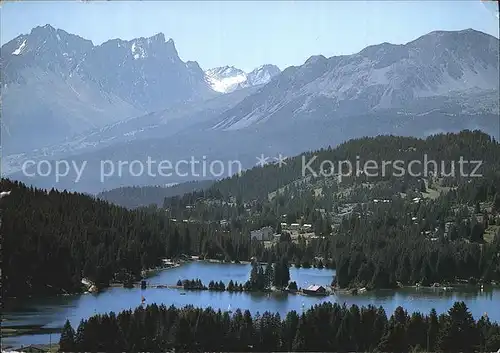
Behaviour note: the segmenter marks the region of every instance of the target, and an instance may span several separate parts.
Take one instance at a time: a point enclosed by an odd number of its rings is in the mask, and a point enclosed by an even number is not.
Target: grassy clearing
[[[486,230],[484,234],[484,239],[487,243],[491,243],[493,240],[496,233],[500,230],[500,226],[496,225],[490,225]]]

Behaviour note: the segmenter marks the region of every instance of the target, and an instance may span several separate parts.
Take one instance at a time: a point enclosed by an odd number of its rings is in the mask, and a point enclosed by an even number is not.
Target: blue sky
[[[27,33],[35,26],[48,24],[91,40],[97,45],[111,38],[131,39],[137,37],[148,37],[162,31],[167,38],[173,38],[182,60],[197,60],[203,69],[230,64],[247,71],[266,63],[276,64],[282,69],[291,65],[299,65],[312,55],[321,54],[328,56],[354,53],[369,45],[387,42],[398,44],[405,43],[433,30],[457,30],[471,28],[499,37],[498,22],[493,9],[489,9],[480,0],[444,1],[353,1],[332,1],[315,2],[311,1],[223,1],[219,2],[159,1],[108,1],[104,2],[54,1],[23,1],[3,4],[1,10],[1,39],[2,45],[20,34]]]

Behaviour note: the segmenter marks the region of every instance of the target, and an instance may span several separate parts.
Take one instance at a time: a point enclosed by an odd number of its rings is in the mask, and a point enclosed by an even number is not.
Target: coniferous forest
[[[135,278],[140,277],[141,269],[157,266],[162,256],[166,256],[167,235],[175,233],[166,219],[144,211],[133,212],[84,195],[52,190],[48,192],[28,187],[23,184],[2,179],[1,189],[12,191],[8,198],[2,199],[3,281],[4,296],[18,296],[51,294],[80,291],[81,278],[87,278],[98,285],[107,286],[113,279],[124,281],[130,277]]]
[[[353,352],[379,351],[384,352],[493,352],[500,346],[500,326],[483,317],[475,321],[463,302],[456,302],[446,314],[438,315],[434,309],[427,315],[418,312],[410,315],[400,306],[389,318],[383,308],[350,306],[328,303],[317,305],[302,313],[291,311],[284,317],[268,312],[252,316],[249,311],[236,310],[234,314],[189,306],[181,309],[154,304],[121,312],[94,316],[86,320],[82,320],[76,330],[67,321],[63,329],[59,343],[61,351],[110,352],[137,351],[157,352],[161,351],[194,352],[220,351],[225,352],[274,352],[278,351]]]

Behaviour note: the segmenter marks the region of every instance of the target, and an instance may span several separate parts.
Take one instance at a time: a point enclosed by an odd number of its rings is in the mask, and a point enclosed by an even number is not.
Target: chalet
[[[327,295],[326,290],[323,286],[317,285],[311,285],[304,289],[303,288],[303,292],[304,294],[313,295]]]

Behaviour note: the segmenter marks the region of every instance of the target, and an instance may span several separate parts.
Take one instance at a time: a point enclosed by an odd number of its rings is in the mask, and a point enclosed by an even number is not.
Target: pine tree
[[[62,352],[73,352],[75,349],[75,332],[70,323],[67,319],[62,329],[61,336],[59,342],[59,351]]]
[[[85,342],[85,328],[86,322],[82,319],[79,324],[74,338],[75,346],[75,351],[87,351],[87,348]]]
[[[438,317],[435,309],[432,309],[429,316],[428,323],[426,351],[431,352],[435,350],[436,343],[438,336],[439,332],[439,328]]]
[[[479,334],[472,316],[464,302],[456,302],[449,311],[444,326],[440,332],[440,335],[438,345],[439,349],[444,352],[473,352],[479,344]]]

